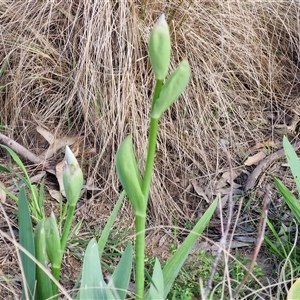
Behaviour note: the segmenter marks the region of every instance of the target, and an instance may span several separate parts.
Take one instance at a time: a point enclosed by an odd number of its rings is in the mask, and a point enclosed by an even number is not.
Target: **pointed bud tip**
[[[65,150],[65,160],[68,165],[74,165],[74,166],[78,165],[78,162],[75,156],[71,150],[68,145],[66,145]]]
[[[158,19],[158,23],[159,22],[165,21],[165,15],[163,12]]]

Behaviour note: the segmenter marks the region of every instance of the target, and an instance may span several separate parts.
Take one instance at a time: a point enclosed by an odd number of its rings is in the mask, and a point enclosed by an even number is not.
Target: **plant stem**
[[[144,198],[146,202],[146,207],[147,205],[151,182],[153,171],[154,162],[156,147],[156,142],[158,129],[158,125],[159,119],[157,119],[151,118],[150,123],[150,129],[148,145],[148,149],[146,165],[144,175],[142,187],[143,195],[144,193]],[[162,86],[162,80],[157,80],[154,92],[152,104],[152,109],[155,103],[155,102],[159,96]]]
[[[59,281],[60,275],[60,273],[61,267],[58,268],[54,267],[52,269],[52,274],[57,281]],[[53,281],[52,283],[52,290],[54,297],[55,295],[54,300],[58,299],[58,287]]]
[[[149,141],[148,148],[148,152],[145,171],[143,180],[142,189],[144,196],[144,201],[146,202],[146,206],[147,206],[150,189],[151,182],[153,171],[154,162],[156,147],[156,141],[158,128],[158,124],[159,120],[151,118],[150,125]]]
[[[65,251],[67,240],[71,226],[74,213],[75,209],[75,205],[71,206],[68,206],[68,211],[64,227],[61,240],[60,262],[59,267],[54,267],[52,271],[52,273],[54,277],[57,281],[59,281],[61,268],[61,264],[64,251]],[[52,288],[54,296],[58,294],[58,289],[57,285],[53,283]]]
[[[64,253],[66,246],[67,240],[71,226],[74,213],[75,209],[75,205],[68,207],[68,211],[65,224],[64,227],[61,240],[61,249],[62,253]]]
[[[144,268],[145,246],[145,235],[146,217],[136,215],[135,218],[136,240],[135,250],[136,252],[136,265],[135,269],[136,273],[136,299],[144,299]],[[154,162],[156,147],[156,143],[158,128],[159,119],[151,118],[150,123],[150,130],[148,144],[147,158],[143,181],[142,185],[142,189],[144,196],[144,200],[146,204],[146,209],[147,206],[150,188],[153,171]],[[154,92],[152,104],[152,109],[154,105],[156,100],[159,96],[162,86],[163,80],[157,80]]]
[[[146,217],[137,216],[135,217],[136,237],[135,247],[136,255],[136,264],[135,268],[136,282],[136,299],[143,299],[144,297],[144,267],[145,245],[145,231]]]

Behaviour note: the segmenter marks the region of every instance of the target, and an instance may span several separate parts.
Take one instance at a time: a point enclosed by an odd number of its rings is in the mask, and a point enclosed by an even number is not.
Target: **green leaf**
[[[81,285],[78,296],[78,299],[95,300],[99,299],[104,300],[108,299],[107,294],[105,290],[107,286],[103,278],[103,277],[100,265],[100,261],[98,251],[98,247],[94,238],[88,244],[84,258]]]
[[[5,167],[0,165],[0,171],[3,172],[7,173],[11,173],[11,170]]]
[[[116,217],[121,205],[122,204],[125,197],[126,193],[124,190],[119,197],[118,201],[117,202],[114,207],[113,211],[112,211],[106,224],[103,230],[100,238],[98,242],[98,246],[99,258],[101,261],[101,257],[108,239],[111,229],[116,218]]]
[[[18,197],[16,196],[8,190],[7,189],[0,185],[0,189],[4,191],[10,198],[17,202],[18,202]]]
[[[20,168],[24,174],[25,176],[20,175],[22,174],[16,174],[25,184],[30,190],[32,199],[31,203],[32,203],[31,207],[34,219],[39,220],[44,217],[44,212],[40,206],[39,205],[38,195],[37,188],[33,185],[31,184],[30,179],[27,172],[25,167],[22,162],[18,156],[13,150],[8,147],[4,145],[0,145],[3,148],[7,150],[15,162]]]
[[[287,300],[300,300],[300,277],[299,280],[298,278],[294,284],[293,284],[288,293]]]
[[[288,255],[287,251],[286,253],[286,247],[285,249],[284,245],[272,223],[271,223],[269,219],[267,219],[267,224],[272,233],[276,240],[277,244],[276,244],[268,238],[269,237],[265,235],[264,238],[266,242],[270,247],[273,252],[283,259],[287,257]],[[279,246],[280,244],[280,248]]]
[[[45,192],[45,180],[43,179],[40,184],[39,193],[38,200],[38,204],[41,209],[42,207],[42,211],[44,215],[44,209],[43,211],[44,206]]]
[[[123,254],[122,255],[121,259],[116,268],[108,284],[108,286],[112,292],[112,294],[116,295],[116,299],[124,300],[126,296],[126,291],[127,291],[131,275],[132,263],[132,244],[129,242]]]
[[[35,250],[33,230],[29,210],[27,198],[25,192],[25,188],[21,187],[18,200],[18,215],[19,235],[19,239],[20,245],[26,249],[34,258],[35,256]],[[27,294],[32,298],[36,277],[36,271],[35,262],[30,258],[22,251],[20,249],[20,255],[26,281],[23,285],[22,299],[25,299],[26,294],[25,289],[27,290]]]
[[[37,281],[36,294],[36,300],[40,300],[47,299],[53,296],[52,285],[51,281],[49,277],[42,268],[37,265],[36,266],[36,277]],[[41,220],[37,225],[35,229],[35,243],[36,259],[43,265],[44,269],[47,269],[46,241],[45,236],[44,220]]]
[[[43,208],[40,204],[39,193],[36,185],[31,185],[31,183],[29,187],[31,190],[32,207],[34,211],[33,217],[38,221],[45,218],[45,216]],[[32,212],[33,214],[33,211]]]
[[[285,153],[287,160],[292,172],[297,188],[299,194],[300,196],[300,162],[295,151],[290,143],[286,137],[287,136],[284,136],[283,141],[283,145]]]
[[[297,218],[298,223],[300,223],[300,204],[298,200],[289,190],[280,180],[274,177],[272,177],[275,184],[278,189],[284,198],[289,207],[295,216],[296,220]]]
[[[152,282],[149,290],[147,294],[146,295],[146,300],[161,300],[165,299],[164,296],[164,281],[163,274],[159,260],[156,257],[153,273],[152,278]]]
[[[8,147],[4,145],[0,145],[3,148],[7,150],[13,159],[20,168],[25,175],[27,182],[28,183],[30,184],[30,180],[27,172],[25,168],[25,167],[22,162],[18,156],[13,150]]]
[[[193,246],[207,225],[211,218],[217,206],[218,200],[219,199],[215,199],[214,201],[206,211],[201,218],[175,253],[167,262],[163,270],[164,286],[164,298],[166,298],[172,286],[174,281],[178,274],[185,261]]]

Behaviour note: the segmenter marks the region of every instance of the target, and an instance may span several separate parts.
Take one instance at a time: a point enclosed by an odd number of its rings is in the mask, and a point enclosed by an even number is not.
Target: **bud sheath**
[[[52,266],[52,268],[60,268],[62,257],[61,245],[60,241],[60,237],[56,219],[54,213],[52,212],[50,216],[46,219],[45,223],[46,241],[46,248],[47,254]]]
[[[80,194],[83,184],[83,174],[81,169],[78,164],[78,162],[74,155],[68,146],[66,146],[65,155],[65,164],[63,172],[63,180],[65,192],[68,202],[70,206],[75,206],[80,196]]]
[[[116,164],[118,176],[127,195],[134,209],[135,214],[141,216],[145,216],[146,210],[146,205],[144,197],[142,190],[142,181],[133,150],[132,141],[131,136],[127,136],[121,144],[117,152],[116,157]]]
[[[160,118],[163,113],[170,107],[181,94],[185,89],[188,83],[190,76],[190,67],[188,61],[184,59],[177,68],[171,75],[166,82],[161,91],[157,100],[156,100],[151,113],[151,117],[155,119]]]

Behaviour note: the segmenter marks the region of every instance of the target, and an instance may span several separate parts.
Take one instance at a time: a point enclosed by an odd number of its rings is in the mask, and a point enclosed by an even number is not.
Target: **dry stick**
[[[233,173],[231,160],[231,156],[225,145],[222,142],[223,150],[226,155],[228,162],[229,166],[230,178],[230,188],[228,202],[228,216],[225,230],[220,240],[219,245],[218,251],[215,258],[212,268],[210,276],[204,294],[204,300],[206,299],[212,287],[213,278],[215,273],[221,256],[221,252],[225,250],[227,238],[228,236],[233,214],[234,203],[233,202]]]
[[[270,187],[268,184],[266,187],[266,191],[264,196],[263,203],[259,225],[257,239],[256,244],[252,258],[247,272],[240,283],[233,296],[233,299],[235,299],[246,282],[253,268],[260,250],[262,244],[264,240],[264,234],[267,220],[268,208],[269,199]]]
[[[8,146],[18,154],[22,156],[32,162],[36,164],[43,164],[46,168],[48,165],[48,163],[43,159],[42,159],[15,141],[4,135],[0,133],[0,143],[2,143]]]

